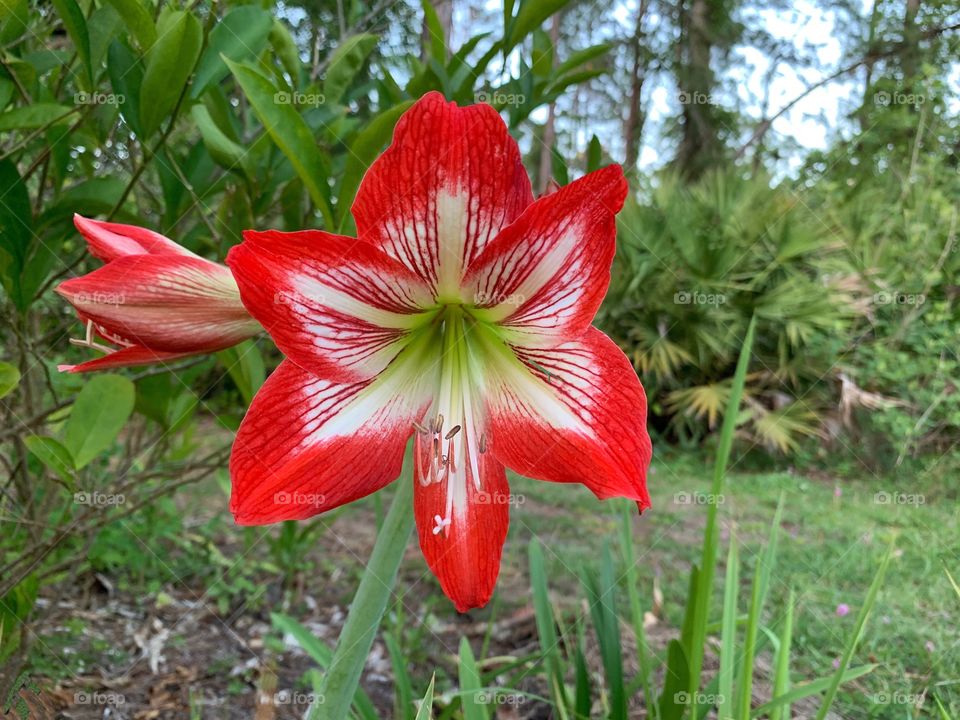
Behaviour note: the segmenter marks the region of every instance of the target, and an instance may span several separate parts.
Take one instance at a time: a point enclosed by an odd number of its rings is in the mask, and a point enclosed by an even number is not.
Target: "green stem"
[[[414,516],[412,506],[413,491],[411,454],[407,453],[396,494],[378,536],[365,571],[352,603],[328,670],[325,675],[320,690],[320,695],[309,716],[311,720],[342,720],[347,717],[369,652],[394,588],[398,571],[414,525]]]

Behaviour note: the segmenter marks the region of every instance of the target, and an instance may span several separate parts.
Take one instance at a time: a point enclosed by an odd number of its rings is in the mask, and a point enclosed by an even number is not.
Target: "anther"
[[[425,435],[430,433],[429,432],[426,427],[417,421],[413,421],[412,425],[418,432]]]
[[[461,425],[456,425],[445,435],[445,439],[449,440],[453,438],[461,429]]]
[[[435,526],[432,531],[433,535],[437,535],[446,528],[450,526],[451,522],[450,518],[443,518],[439,515],[434,515]]]
[[[487,439],[485,433],[481,435],[479,443],[479,452],[482,454],[486,452],[487,448]]]

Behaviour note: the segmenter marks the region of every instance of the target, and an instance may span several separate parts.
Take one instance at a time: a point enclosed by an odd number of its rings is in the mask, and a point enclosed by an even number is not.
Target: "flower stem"
[[[314,704],[309,716],[310,720],[341,720],[347,717],[375,636],[393,591],[398,571],[414,525],[414,514],[412,508],[413,490],[411,456],[409,450],[405,455],[399,483],[391,506],[379,532],[368,563],[352,603],[328,670],[324,676],[318,700]]]

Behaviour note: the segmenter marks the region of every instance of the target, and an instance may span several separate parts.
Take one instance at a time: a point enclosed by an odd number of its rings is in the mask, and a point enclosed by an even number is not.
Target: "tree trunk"
[[[451,42],[451,34],[453,23],[454,9],[453,0],[433,0],[432,5],[436,12],[442,28],[447,50],[447,54],[449,57]],[[426,21],[421,32],[421,48],[422,58],[425,62],[429,57],[432,40]]]
[[[625,160],[625,166],[628,171],[636,168],[639,157],[642,132],[646,117],[642,109],[642,91],[645,78],[646,62],[646,54],[643,39],[643,22],[647,7],[647,0],[641,0],[638,10],[635,32],[632,40],[631,47],[633,55],[630,96],[628,112],[624,128]]]
[[[710,0],[691,0],[689,8],[685,4],[681,6],[680,65],[677,74],[681,92],[679,98],[682,108],[682,138],[678,152],[677,163],[683,175],[692,180],[696,179],[718,159],[720,143],[718,130],[715,124],[711,104],[715,80],[711,67],[711,52],[713,47],[710,28]]]
[[[549,104],[547,120],[544,126],[543,133],[539,167],[537,176],[538,184],[538,193],[543,194],[547,189],[552,178],[552,149],[556,139],[555,116],[555,101]],[[550,35],[553,52],[553,64],[556,65],[557,51],[557,45],[560,33],[560,12],[552,16]]]

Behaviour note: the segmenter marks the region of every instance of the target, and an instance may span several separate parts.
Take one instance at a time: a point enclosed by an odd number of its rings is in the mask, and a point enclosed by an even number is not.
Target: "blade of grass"
[[[487,720],[486,706],[483,702],[481,690],[482,686],[474,655],[466,637],[461,637],[459,652],[459,680],[464,720]]]
[[[751,600],[742,653],[743,662],[739,679],[737,698],[739,705],[738,717],[742,720],[749,720],[752,696],[754,664],[757,650],[757,641],[763,609],[769,585],[770,576],[775,562],[782,512],[784,505],[784,493],[781,492],[765,550],[758,558],[758,563],[755,569],[751,596]]]
[[[739,583],[739,559],[736,535],[731,533],[725,578],[721,633],[721,646],[718,675],[718,701],[717,714],[718,720],[731,720],[733,706],[733,683],[735,668],[735,656],[737,625],[737,606]]]
[[[830,686],[834,679],[834,675],[822,678],[796,686],[782,696],[776,698],[753,709],[751,713],[752,719],[765,716],[775,708],[790,704],[802,699],[822,692]],[[849,669],[843,674],[841,682],[845,683],[866,675],[878,667],[877,663]]]
[[[391,632],[385,634],[384,639],[390,658],[394,676],[395,698],[399,720],[413,720],[415,713],[415,708],[412,683],[407,666],[406,658],[401,650],[400,645],[395,633]]]
[[[874,604],[893,553],[893,544],[892,541],[876,573],[857,618],[855,629],[842,655],[838,669],[833,675],[831,683],[816,716],[816,720],[824,720],[828,711],[834,700],[845,671],[848,667],[861,638],[870,612]]]
[[[725,413],[718,445],[711,492],[713,501],[708,505],[706,527],[704,533],[703,549],[697,585],[700,589],[695,598],[688,598],[688,602],[696,602],[689,643],[686,647],[689,666],[689,692],[695,697],[699,689],[712,587],[716,568],[719,537],[717,523],[718,499],[722,494],[725,475],[730,456],[754,338],[756,319],[755,314],[749,323],[738,360]]]
[[[528,552],[530,567],[530,578],[539,642],[555,707],[558,713],[565,717],[569,706],[563,679],[563,669],[555,620],[549,599],[543,554],[539,542],[535,538],[528,547]]]
[[[310,720],[341,720],[346,716],[375,636],[396,582],[397,573],[414,524],[414,514],[412,510],[413,483],[409,480],[412,475],[410,464],[411,453],[407,451],[394,499],[387,514],[354,598],[321,689],[325,703],[313,705]]]
[[[431,720],[432,716],[432,711],[435,677],[435,673],[432,677],[425,694],[421,701],[414,720]]]
[[[631,613],[631,618],[636,640],[640,679],[643,690],[645,705],[651,709],[654,720],[659,717],[659,705],[655,703],[650,680],[651,663],[644,624],[644,615],[638,589],[639,582],[632,540],[632,518],[635,511],[635,503],[625,501],[622,505],[621,520],[621,543],[624,560],[626,567],[625,576]]]
[[[795,595],[792,588],[789,593],[787,608],[780,640],[772,697],[777,698],[787,693],[790,689],[790,654],[791,650]],[[770,720],[781,720],[790,718],[790,704],[787,703],[774,709],[770,715]]]

